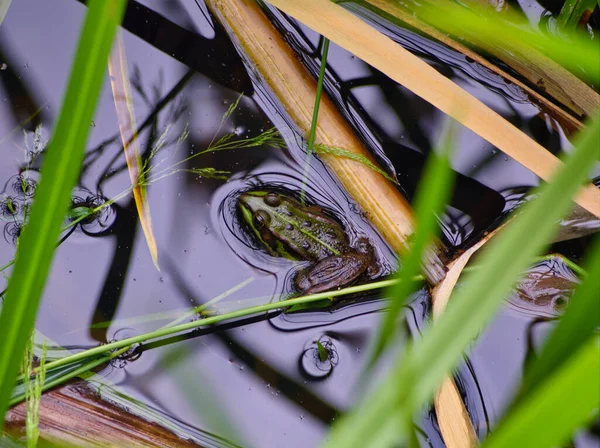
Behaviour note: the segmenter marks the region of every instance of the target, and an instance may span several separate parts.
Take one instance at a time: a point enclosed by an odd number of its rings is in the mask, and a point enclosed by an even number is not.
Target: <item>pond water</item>
[[[306,170],[303,140],[275,98],[237,54],[223,30],[215,26],[203,4],[192,0],[147,0],[130,3],[122,32],[132,84],[141,150],[148,154],[162,135],[165,143],[150,162],[166,167],[202,151],[225,134],[233,133],[232,140],[248,140],[275,126],[285,141],[285,149],[260,146],[200,154],[149,186],[149,203],[158,246],[160,271],[153,265],[131,196],[125,196],[95,219],[74,228],[57,250],[37,320],[39,332],[67,349],[75,350],[149,331],[167,322],[172,313],[220,298],[209,310],[219,312],[264,303],[292,292],[292,276],[304,263],[273,257],[261,250],[240,223],[235,208],[239,191],[264,184],[298,193]],[[343,301],[331,309],[292,314],[274,313],[197,331],[144,346],[134,358],[117,362],[99,372],[100,379],[167,420],[183,435],[207,446],[231,446],[218,435],[239,440],[246,446],[318,446],[332,421],[364,393],[357,382],[386,301],[379,294]],[[74,0],[21,0],[13,3],[0,32],[0,185],[5,184],[1,200],[11,199],[14,208],[3,214],[4,238],[0,238],[0,266],[12,261],[23,213],[32,196],[14,188],[20,174],[35,180],[42,155],[32,154],[44,145],[58,115],[85,6]],[[382,165],[398,178],[403,192],[412,199],[427,152],[435,145],[445,119],[443,113],[333,43],[329,54],[326,90]],[[479,436],[484,437],[501,416],[520,380],[525,357],[537,348],[552,324],[543,318],[556,316],[569,294],[559,289],[542,297],[527,295],[527,285],[514,294],[486,332],[476,342],[455,376]],[[539,178],[468,130],[461,127],[452,164],[459,177],[452,202],[441,222],[444,242],[450,254],[465,247],[520,201],[527,189],[538,184]],[[570,146],[559,124],[533,104],[524,93],[453,50],[354,8],[400,43],[557,154]],[[88,151],[74,199],[79,205],[97,205],[122,193],[130,186],[109,82],[105,82],[88,144]],[[352,243],[366,235],[374,245],[383,276],[394,271],[397,262],[391,250],[324,166],[315,158],[307,171],[306,193],[310,201],[327,208],[344,225]],[[319,36],[272,9],[270,15],[314,75],[318,70]],[[406,335],[417,335],[428,319],[429,298],[423,289],[406,308]],[[432,410],[425,408],[417,425],[422,446],[444,446]],[[577,282],[570,271],[557,260],[536,266],[532,282],[544,275]],[[560,246],[563,254],[579,259],[588,242],[583,239]],[[196,170],[208,168],[230,172],[227,180],[201,177]],[[589,433],[576,439],[576,446],[590,446],[599,440]],[[316,340],[331,350],[329,360],[320,359]],[[223,124],[223,116],[239,99],[236,109]],[[385,360],[371,381],[385,373]],[[160,314],[164,320],[137,319]]]

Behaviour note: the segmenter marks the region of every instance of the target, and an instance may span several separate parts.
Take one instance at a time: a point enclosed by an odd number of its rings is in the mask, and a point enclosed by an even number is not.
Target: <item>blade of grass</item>
[[[560,29],[566,32],[573,31],[578,24],[582,16],[585,11],[593,11],[598,0],[566,0],[556,20]]]
[[[395,332],[398,316],[403,306],[414,289],[415,283],[407,280],[420,273],[421,261],[427,249],[434,240],[439,229],[437,218],[442,213],[451,194],[454,181],[454,172],[450,167],[450,158],[456,134],[454,122],[449,121],[441,137],[437,152],[431,152],[428,158],[427,163],[415,201],[415,214],[418,225],[408,255],[402,260],[403,264],[396,277],[400,281],[389,289],[387,294],[391,299],[390,306],[379,329],[368,366],[371,367],[387,346]]]
[[[522,214],[509,223],[504,231],[487,245],[479,259],[478,273],[469,273],[465,279],[466,287],[460,290],[450,302],[446,312],[423,339],[415,343],[415,350],[406,362],[422,374],[419,385],[414,392],[419,403],[426,401],[442,378],[443,373],[454,367],[464,349],[482,330],[534,256],[547,245],[559,224],[559,220],[571,206],[571,198],[585,179],[588,171],[595,159],[600,141],[600,114],[596,114],[594,120],[576,139],[576,150],[551,183],[542,185],[537,199],[524,205]]]
[[[437,28],[455,35],[460,36],[467,32],[469,37],[484,45],[487,41],[501,44],[515,52],[526,54],[531,48],[535,48],[559,62],[564,67],[574,72],[582,68],[592,81],[600,78],[600,56],[597,50],[597,42],[592,41],[583,33],[571,35],[569,40],[543,33],[538,29],[534,30],[517,17],[513,15],[509,20],[498,20],[497,15],[487,14],[485,8],[477,8],[472,4],[467,8],[454,4],[450,1],[417,3],[411,0],[410,7],[413,12]],[[502,15],[508,18],[508,11]]]
[[[314,144],[315,140],[319,109],[323,90],[323,85],[327,64],[327,59],[330,41],[328,39],[324,39],[321,60],[321,64],[317,83],[314,108],[313,109],[313,115],[307,143],[307,150],[305,164],[303,172],[301,193],[300,198],[302,204],[305,204],[305,186]]]
[[[172,326],[164,326],[157,330],[99,346],[46,363],[46,368],[49,374],[52,369],[74,363],[80,360],[126,347],[158,338],[175,334],[187,330],[218,323],[241,317],[245,317],[264,312],[317,302],[348,294],[353,294],[391,286],[398,281],[391,279],[374,282],[370,284],[353,286],[339,290],[320,293],[268,303],[236,310],[226,313]],[[421,281],[423,278],[417,278],[412,281]],[[36,374],[37,369],[33,369]]]
[[[549,241],[561,216],[565,214],[571,204],[571,198],[583,181],[596,156],[600,138],[600,114],[597,114],[586,130],[579,134],[576,140],[576,149],[556,175],[553,181],[540,187],[538,197],[523,206],[523,210],[497,237],[487,244],[481,257],[478,269],[465,277],[465,287],[459,290],[449,303],[446,311],[433,326],[424,332],[422,338],[414,343],[405,356],[400,357],[388,375],[364,403],[340,421],[331,432],[327,447],[361,447],[367,445],[369,435],[377,432],[389,423],[389,418],[398,410],[404,417],[411,416],[432,398],[447,372],[459,362],[465,349],[482,330],[498,308],[529,262]]]
[[[588,338],[586,343],[574,353],[571,359],[544,381],[537,390],[516,408],[502,421],[484,444],[484,448],[514,447],[519,446],[533,448],[541,447],[563,446],[574,431],[584,426],[598,415],[598,409],[600,393],[600,382],[597,377],[600,370],[599,339],[596,335]]]
[[[438,151],[430,153],[415,202],[415,214],[417,225],[413,241],[407,256],[403,260],[403,265],[397,276],[399,282],[388,290],[388,295],[392,300],[378,332],[368,367],[371,367],[392,339],[397,327],[398,315],[415,287],[415,283],[408,280],[419,273],[423,255],[433,242],[439,231],[438,216],[442,214],[452,192],[454,181],[454,172],[451,168],[450,160],[456,136],[456,123],[449,119],[438,144]],[[443,392],[435,404],[444,441],[449,448],[474,446],[474,432],[458,390],[452,379],[448,376],[444,382]],[[403,414],[406,418],[405,428],[407,434],[411,434],[411,414]]]
[[[600,237],[596,237],[585,267],[588,273],[587,277],[574,293],[564,314],[555,328],[547,339],[539,357],[527,368],[520,396],[521,398],[530,393],[542,383],[545,377],[549,375],[574,354],[577,348],[585,342],[596,330],[600,322]]]
[[[354,54],[449,115],[547,181],[561,164],[559,160],[548,151],[495,112],[423,61],[400,46],[340,6],[328,0],[269,0],[273,5]],[[600,190],[589,183],[579,191],[575,201],[593,214],[600,217]],[[590,57],[595,60],[599,58],[595,50]],[[590,61],[584,61],[587,67]]]
[[[42,175],[31,210],[30,219],[20,238],[17,259],[9,284],[0,320],[0,339],[5,347],[11,348],[0,352],[0,432],[3,425],[5,412],[26,342],[34,324],[36,313],[61,227],[69,205],[71,192],[78,177],[86,142],[104,75],[104,68],[111,46],[116,27],[120,23],[126,2],[122,0],[90,0],[61,113],[42,168]]]
[[[154,264],[157,270],[160,271],[157,246],[153,231],[150,209],[147,199],[143,166],[138,146],[138,135],[132,97],[127,68],[127,61],[123,39],[118,36],[108,64],[110,79],[120,132],[132,187],[132,191],[138,213],[141,226]]]

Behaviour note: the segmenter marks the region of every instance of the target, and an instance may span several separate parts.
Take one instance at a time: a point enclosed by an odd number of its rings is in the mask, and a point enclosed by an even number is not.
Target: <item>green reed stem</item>
[[[330,42],[326,37],[324,41],[319,76],[318,80],[312,119],[307,146],[307,150],[300,195],[300,200],[303,205],[305,202],[305,187],[308,174],[308,169],[310,165],[310,160],[313,152],[313,148],[316,134],[316,130],[319,110],[323,88],[323,85],[327,62],[328,51]]]

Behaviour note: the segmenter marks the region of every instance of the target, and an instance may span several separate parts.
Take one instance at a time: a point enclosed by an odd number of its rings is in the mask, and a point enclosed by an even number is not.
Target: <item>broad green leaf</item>
[[[120,21],[126,4],[125,0],[90,0],[62,109],[42,167],[42,176],[31,210],[30,219],[20,238],[16,262],[10,279],[0,320],[0,342],[9,349],[0,351],[0,432],[11,392],[27,341],[34,325],[37,310],[61,228],[70,202],[71,191],[78,177],[87,138],[105,73],[105,66],[116,28]]]
[[[600,382],[598,377],[600,370],[600,338],[593,336],[563,365],[550,376],[530,395],[508,414],[484,444],[484,448],[522,447],[535,448],[563,446],[574,431],[580,428],[597,416],[600,403]]]

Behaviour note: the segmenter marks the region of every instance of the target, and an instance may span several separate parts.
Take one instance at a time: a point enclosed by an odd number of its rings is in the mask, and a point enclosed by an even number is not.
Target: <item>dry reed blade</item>
[[[561,164],[555,156],[480,101],[439,73],[433,68],[340,6],[327,0],[271,0],[270,3],[352,53],[415,93],[461,123],[533,172],[547,182]],[[581,188],[574,201],[596,216],[600,217],[600,190],[590,183]]]
[[[519,48],[512,47],[508,48],[495,42],[483,39],[475,33],[471,32],[468,27],[461,27],[460,33],[469,41],[473,42],[477,46],[508,65],[540,90],[546,92],[553,98],[562,104],[567,109],[580,118],[592,115],[600,105],[600,95],[584,82],[568,70],[538,50],[528,45],[523,45]],[[500,17],[505,17],[507,21],[516,22],[516,14],[508,14],[512,12],[508,8],[495,14]],[[451,8],[459,6],[449,0],[445,0],[441,3],[437,3],[442,7]],[[472,10],[485,12],[482,6],[471,0]],[[439,20],[434,25],[440,25]],[[375,0],[379,2],[386,0]]]
[[[583,128],[582,122],[571,114],[519,79],[457,40],[433,27],[412,14],[399,3],[394,3],[387,0],[365,0],[367,4],[385,16],[388,15],[403,22],[428,36],[461,53],[520,89],[533,101],[539,105],[542,111],[546,111],[559,121],[562,125],[570,131],[575,131]],[[573,107],[581,102],[574,100],[564,100],[564,87],[555,92],[556,88],[554,83],[543,80],[546,78],[535,77],[534,69],[529,69],[529,65],[520,63],[511,65],[507,57],[505,61],[533,83],[539,83],[541,78],[544,83],[544,90],[552,97],[560,101],[563,107],[573,110],[578,116],[582,116],[582,106]],[[575,92],[570,96],[577,99],[579,95]],[[587,104],[589,100],[584,98],[583,103]]]
[[[155,267],[160,271],[158,260],[158,250],[153,230],[149,204],[147,200],[146,189],[141,178],[143,176],[142,163],[138,145],[136,122],[127,69],[127,62],[124,44],[122,38],[118,35],[108,63],[111,84],[120,133],[132,186],[132,190],[143,232]]]

